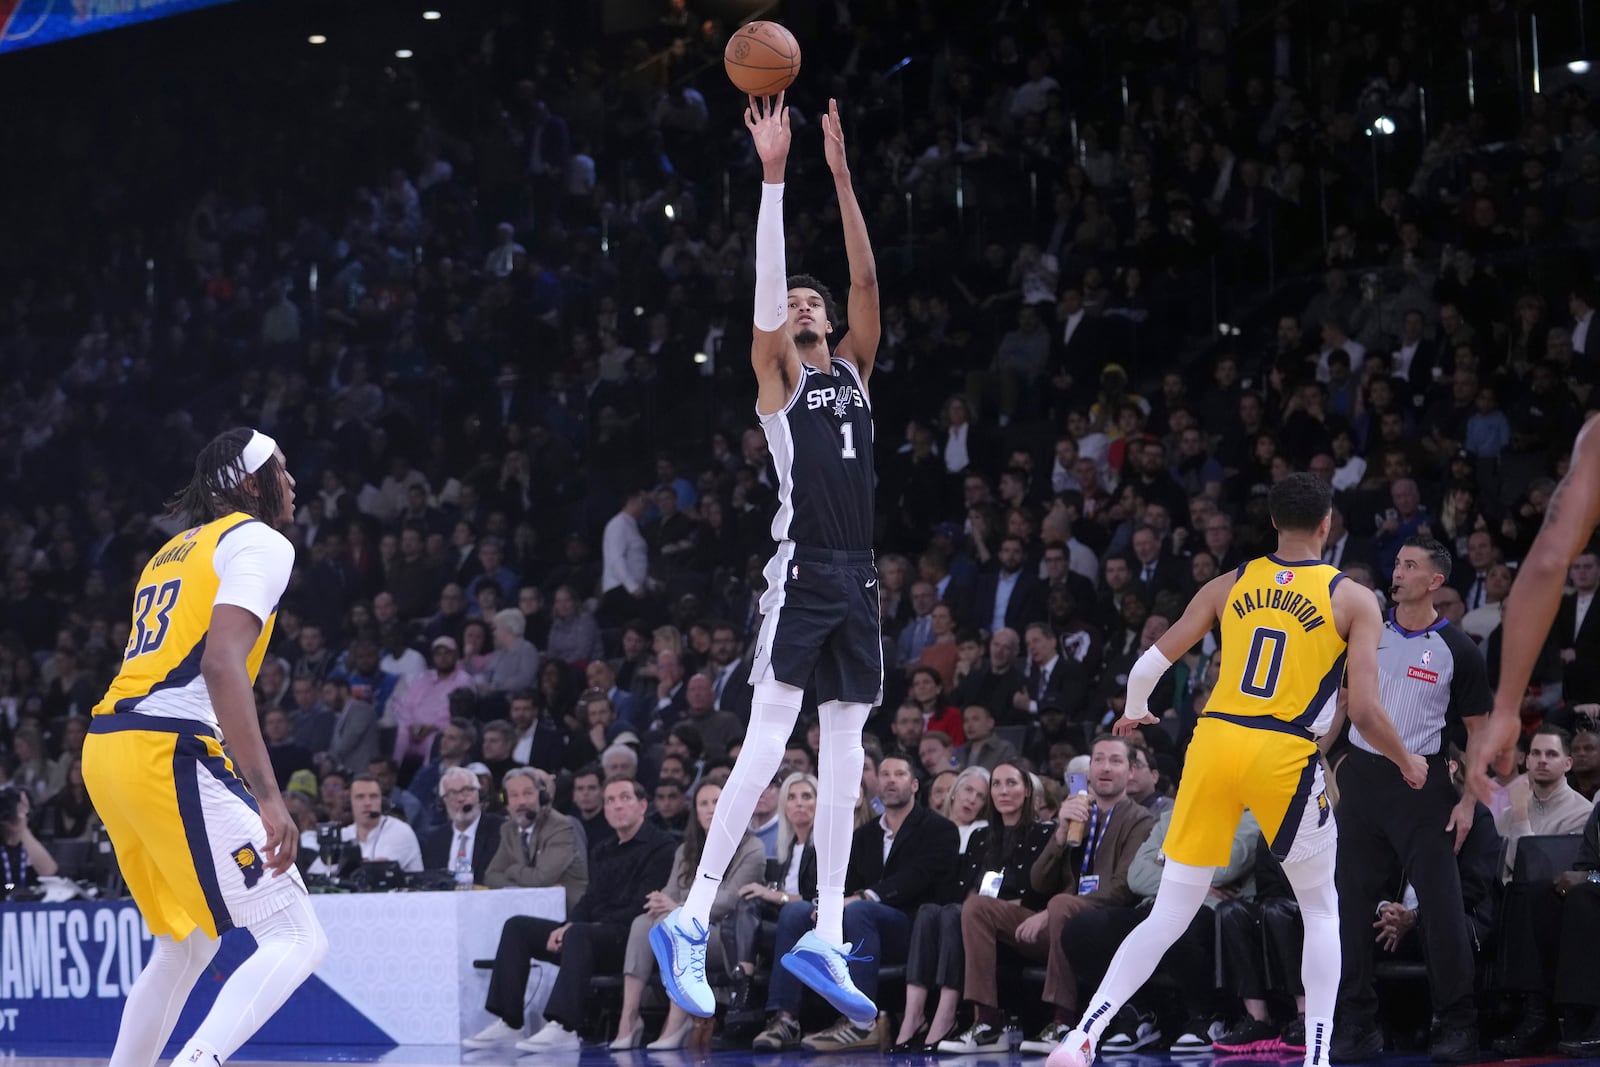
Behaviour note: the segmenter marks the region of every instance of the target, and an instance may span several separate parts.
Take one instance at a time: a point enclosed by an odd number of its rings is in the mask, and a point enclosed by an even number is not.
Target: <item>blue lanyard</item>
[[[1113,809],[1107,811],[1102,818],[1099,808],[1095,804],[1091,809],[1090,831],[1084,847],[1080,874],[1085,875],[1090,874],[1099,843],[1110,820]]]
[[[20,866],[18,875],[14,880],[10,854],[10,846],[0,846],[0,862],[4,867],[3,877],[0,877],[0,890],[4,890],[5,886],[13,885],[19,888],[26,883],[29,861],[25,847],[19,846]]]

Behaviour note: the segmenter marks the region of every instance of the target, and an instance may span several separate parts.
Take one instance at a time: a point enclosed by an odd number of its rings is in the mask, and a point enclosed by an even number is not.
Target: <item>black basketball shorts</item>
[[[768,586],[761,600],[763,619],[751,673],[751,683],[773,680],[803,688],[812,683],[818,704],[834,700],[873,705],[881,704],[883,689],[883,657],[876,566],[871,552],[848,552],[814,549],[783,542],[764,570]]]

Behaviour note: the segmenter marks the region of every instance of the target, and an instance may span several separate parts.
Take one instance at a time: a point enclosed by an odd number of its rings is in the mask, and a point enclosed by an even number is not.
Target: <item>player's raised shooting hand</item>
[[[821,116],[821,124],[824,136],[825,157],[830,169],[835,176],[847,175],[849,171],[837,100],[830,98],[828,111]]]
[[[788,111],[783,92],[776,97],[760,98],[751,96],[745,114],[745,124],[751,133],[754,145],[770,183],[782,182],[782,171],[788,155],[791,139]],[[777,178],[772,176],[776,170]]]

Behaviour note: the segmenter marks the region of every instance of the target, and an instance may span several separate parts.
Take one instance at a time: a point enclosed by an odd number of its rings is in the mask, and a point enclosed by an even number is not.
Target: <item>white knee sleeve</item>
[[[258,946],[255,952],[245,960],[224,985],[210,1012],[176,1062],[202,1062],[208,1054],[225,1061],[277,1011],[288,997],[321,963],[328,953],[328,941],[305,893],[291,894],[288,905],[248,927]]]
[[[691,920],[707,926],[719,884],[747,831],[756,803],[779,769],[787,743],[797,721],[804,694],[799,687],[769,680],[754,685],[751,717],[742,749],[718,800],[712,827],[708,831],[697,875],[682,909],[686,926]]]
[[[830,701],[820,705],[819,784],[815,828],[818,865],[818,934],[833,944],[842,945],[843,890],[854,829],[854,814],[861,792],[864,753],[862,733],[871,709],[867,704]]]

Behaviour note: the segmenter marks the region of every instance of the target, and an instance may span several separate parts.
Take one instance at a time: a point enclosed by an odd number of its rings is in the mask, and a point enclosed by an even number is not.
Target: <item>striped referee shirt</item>
[[[1424,630],[1410,631],[1397,623],[1391,608],[1378,651],[1380,697],[1408,753],[1427,756],[1440,752],[1442,736],[1452,721],[1490,713],[1494,697],[1489,686],[1483,657],[1469,636],[1442,616]],[[1377,753],[1352,723],[1349,740],[1363,751]]]

